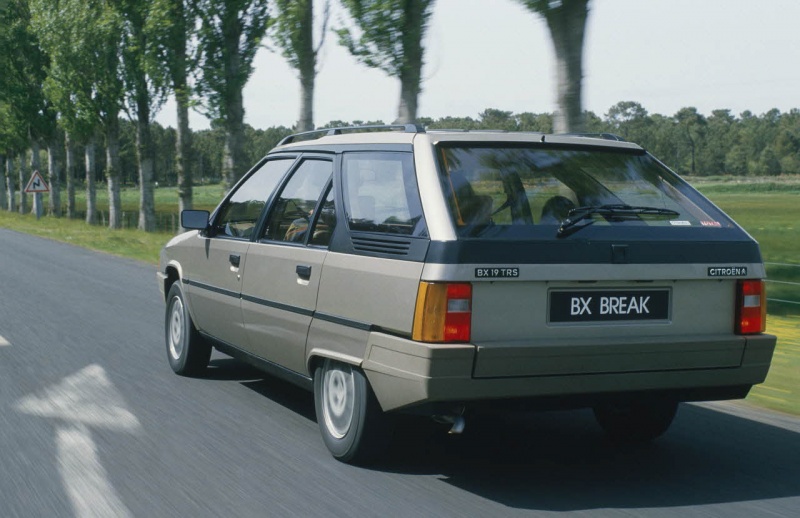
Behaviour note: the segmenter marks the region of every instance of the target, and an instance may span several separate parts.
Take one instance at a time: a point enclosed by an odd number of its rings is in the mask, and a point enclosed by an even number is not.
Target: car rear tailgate
[[[732,280],[683,279],[646,282],[625,281],[571,282],[520,281],[514,282],[477,282],[473,283],[472,341],[477,347],[474,377],[534,376],[657,371],[739,367],[746,344],[744,337],[733,335],[736,282]]]

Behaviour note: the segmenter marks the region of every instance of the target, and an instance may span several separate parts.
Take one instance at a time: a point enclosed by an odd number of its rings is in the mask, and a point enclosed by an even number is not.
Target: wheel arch
[[[358,357],[337,352],[319,348],[313,348],[309,353],[306,362],[307,373],[313,378],[316,370],[326,359],[342,362],[361,369],[364,359]]]
[[[180,281],[181,277],[180,267],[175,263],[170,263],[165,269],[164,273],[166,277],[164,279],[164,292],[165,300],[174,282]]]

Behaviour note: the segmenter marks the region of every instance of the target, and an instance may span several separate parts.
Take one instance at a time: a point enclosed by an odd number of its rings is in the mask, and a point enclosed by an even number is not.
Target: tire
[[[607,405],[594,408],[594,416],[601,427],[611,439],[620,442],[635,443],[648,442],[664,434],[670,426],[677,412],[678,403],[673,401],[645,401],[632,402],[625,405]]]
[[[327,359],[315,370],[314,381],[314,393],[316,416],[324,443],[333,456],[339,461],[355,464],[365,464],[376,459],[383,454],[391,441],[393,428],[391,417],[382,411],[362,371],[348,364]]]
[[[179,281],[173,283],[168,293],[165,320],[165,336],[167,357],[171,368],[175,373],[185,376],[198,376],[204,372],[209,362],[212,350],[211,346],[199,333],[195,327],[185,303],[185,298]]]

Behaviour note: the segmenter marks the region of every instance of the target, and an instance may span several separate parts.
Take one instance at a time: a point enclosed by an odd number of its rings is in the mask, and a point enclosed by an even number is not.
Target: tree
[[[315,85],[317,58],[326,36],[330,10],[330,0],[323,0],[323,13],[320,34],[317,45],[314,44],[314,0],[275,0],[277,11],[274,21],[272,36],[280,49],[283,56],[298,73],[301,87],[301,103],[299,119],[296,127],[296,131],[309,131],[314,129],[313,116],[313,105]]]
[[[646,147],[649,145],[650,137],[650,128],[652,122],[647,111],[641,104],[631,101],[622,101],[611,107],[606,115],[606,121],[610,128],[610,132],[621,136],[627,140],[634,142]]]
[[[417,117],[418,99],[421,89],[424,54],[423,41],[435,0],[342,0],[342,4],[347,10],[355,26],[351,28],[342,28],[337,30],[340,41],[358,61],[369,67],[381,69],[391,76],[400,79],[400,98],[397,123],[413,123]]]
[[[153,81],[155,66],[153,61],[152,46],[147,28],[152,2],[137,0],[115,0],[114,7],[120,18],[122,29],[122,66],[126,95],[127,108],[136,120],[136,151],[138,167],[138,179],[140,195],[138,229],[150,232],[156,230],[154,191],[154,169],[155,157],[150,125],[152,114],[163,100],[163,87],[157,82]]]
[[[253,71],[252,62],[270,22],[267,0],[229,0],[223,3],[212,0],[197,0],[195,12],[200,20],[198,35],[198,60],[200,76],[197,80],[197,86],[204,98],[209,117],[220,120],[225,130],[225,142],[223,158],[223,176],[229,188],[247,171],[243,156],[244,112],[242,91]]]
[[[707,123],[705,117],[701,114],[693,107],[686,107],[678,111],[674,117],[689,148],[690,154],[690,167],[689,171],[693,175],[697,173],[696,164],[696,158],[699,148],[702,144]],[[708,173],[704,170],[703,173]]]
[[[588,0],[517,0],[528,9],[544,17],[549,28],[556,56],[557,101],[558,110],[555,115],[554,128],[556,132],[584,132],[584,115],[582,109],[582,55],[586,21],[588,17]]]
[[[31,26],[41,45],[50,58],[44,88],[45,95],[59,115],[58,124],[64,131],[66,150],[67,216],[75,217],[75,180],[77,165],[75,154],[75,142],[84,143],[96,125],[96,115],[91,112],[94,71],[97,67],[90,35],[96,20],[88,3],[82,0],[30,0],[32,12]],[[50,156],[60,154],[55,151],[60,143],[59,137]]]
[[[188,80],[193,62],[188,43],[195,33],[196,17],[191,8],[191,2],[186,0],[153,0],[151,15],[148,19],[148,31],[151,36],[152,46],[156,57],[155,62],[160,73],[155,76],[167,88],[171,89],[176,99],[177,130],[176,147],[176,163],[179,200],[179,211],[192,209],[193,201],[192,135],[189,126],[189,110],[192,98],[192,90]]]
[[[4,178],[0,177],[0,198],[0,208],[13,212],[16,211],[16,183],[14,161],[15,156],[21,154],[25,147],[25,125],[15,118],[14,114],[8,105],[0,101],[0,170],[5,170]]]
[[[9,0],[0,11],[0,68],[3,72],[0,76],[0,101],[5,101],[15,120],[24,121],[24,133],[31,149],[31,169],[40,169],[39,152],[40,140],[47,140],[53,145],[51,140],[55,129],[56,114],[45,95],[43,86],[46,80],[49,63],[49,57],[42,49],[31,27],[31,12],[28,0]],[[57,163],[53,162],[55,178],[50,178],[51,188],[51,205],[55,207],[59,196],[58,170]],[[20,201],[19,210],[23,213],[27,211],[27,198],[22,190],[26,182],[24,169],[20,166]]]

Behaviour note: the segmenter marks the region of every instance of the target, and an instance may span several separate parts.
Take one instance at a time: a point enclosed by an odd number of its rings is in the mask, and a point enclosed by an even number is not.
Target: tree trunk
[[[86,218],[85,220],[87,224],[96,224],[96,187],[95,183],[96,167],[96,138],[93,134],[85,146],[85,171],[86,193]]]
[[[117,229],[121,228],[121,208],[120,185],[120,166],[119,122],[116,116],[113,121],[109,122],[107,129],[106,140],[106,152],[107,156],[106,163],[106,173],[109,197],[109,228],[113,229]]]
[[[176,166],[177,172],[179,203],[179,211],[190,210],[193,208],[193,192],[192,147],[192,137],[189,125],[189,112],[188,108],[189,102],[188,96],[185,92],[186,86],[185,81],[182,87],[183,93],[176,94],[177,102]],[[178,90],[177,84],[175,89]]]
[[[313,116],[313,107],[315,84],[315,78],[316,72],[313,63],[310,68],[304,68],[300,70],[301,96],[300,116],[298,121],[297,132],[310,131],[314,129]]]
[[[588,9],[588,0],[562,0],[560,7],[549,8],[545,14],[553,43],[556,57],[557,109],[554,120],[554,129],[555,133],[574,132],[581,132],[585,130],[585,124],[582,107],[582,52]]]
[[[401,87],[400,100],[397,120],[394,122],[401,124],[412,123],[416,121],[417,113],[417,103],[419,92],[419,88],[415,88],[411,82],[401,79]]]
[[[304,5],[303,18],[299,28],[303,32],[300,39],[301,45],[297,50],[297,59],[301,90],[301,99],[300,112],[296,130],[300,132],[314,130],[313,113],[313,107],[316,70],[316,55],[313,40],[313,1],[309,0]]]
[[[2,174],[0,174],[0,187],[2,187],[2,192],[0,192],[0,210],[4,211],[8,211],[8,195],[9,191],[7,189],[7,179],[9,175],[10,168],[7,168],[7,158],[5,154],[0,154],[0,171],[2,171]]]
[[[244,172],[242,171],[243,153],[242,145],[243,139],[243,122],[244,112],[241,89],[235,89],[236,91],[230,93],[227,100],[226,115],[226,122],[225,120],[226,132],[223,153],[222,170],[226,185],[229,190],[236,183]]]
[[[67,199],[66,216],[71,219],[75,217],[75,181],[77,165],[76,163],[75,146],[74,142],[69,132],[65,132],[65,147],[66,153],[65,166],[65,170],[67,194]]]
[[[40,157],[40,145],[35,139],[31,139],[30,144],[31,153],[30,164],[30,169],[31,175],[35,171],[40,171],[41,166]],[[26,197],[28,196],[24,191],[29,178],[25,178],[25,172],[21,166],[20,171],[20,176],[21,180],[20,185],[20,190],[22,198],[20,209],[23,213],[27,212],[28,206]],[[35,213],[35,206],[30,209]]]
[[[6,157],[5,165],[6,169],[6,189],[8,201],[8,205],[7,208],[9,212],[15,212],[16,208],[16,190],[15,181],[14,160],[10,155]]]
[[[20,202],[18,208],[20,214],[26,214],[28,211],[27,195],[24,191],[27,179],[25,177],[25,169],[24,165],[25,157],[24,152],[20,160],[18,173],[19,179],[19,188]]]
[[[424,14],[421,2],[413,0],[407,3],[407,8],[402,39],[403,51],[403,61],[400,72],[401,87],[397,123],[412,123],[416,121],[417,115],[418,98],[421,90],[421,74],[423,62],[423,51],[422,42]]]
[[[154,150],[150,128],[149,111],[149,105],[145,100],[145,104],[139,104],[138,108],[139,116],[137,120],[137,142],[138,174],[140,191],[138,229],[147,232],[152,232],[156,230],[155,219],[154,186]]]
[[[223,20],[225,39],[223,44],[229,57],[225,65],[225,78],[226,90],[223,101],[223,116],[226,132],[223,152],[222,169],[223,177],[229,190],[244,173],[242,169],[243,156],[243,123],[244,113],[242,92],[244,85],[241,70],[241,63],[242,57],[239,49],[242,27],[238,19]]]
[[[47,148],[48,152],[48,172],[50,193],[49,197],[48,210],[49,215],[59,218],[61,215],[61,193],[62,143],[58,137],[54,135],[48,142]]]

